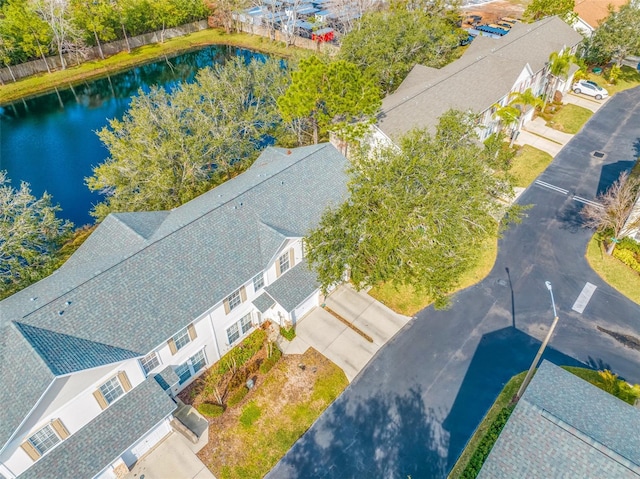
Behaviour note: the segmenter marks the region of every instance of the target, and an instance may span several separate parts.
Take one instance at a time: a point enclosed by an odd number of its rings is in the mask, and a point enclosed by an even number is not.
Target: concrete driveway
[[[349,326],[323,308],[317,308],[301,320],[296,327],[296,336],[292,342],[281,340],[279,345],[285,354],[300,354],[312,347],[317,350],[340,367],[344,372],[350,382],[356,377],[382,346],[390,340],[411,318],[397,314],[364,292],[358,292],[348,285],[343,285],[326,298],[325,305],[341,316],[358,329],[370,337],[373,341],[369,341]]]

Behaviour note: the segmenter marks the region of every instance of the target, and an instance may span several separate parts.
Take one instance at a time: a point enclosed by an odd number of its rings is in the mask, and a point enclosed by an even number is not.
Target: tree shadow
[[[396,394],[378,393],[364,400],[351,394],[344,394],[330,407],[266,477],[274,479],[289,478],[346,478],[357,477],[405,479],[409,476],[415,478],[446,477],[446,455],[448,440],[440,425],[441,421],[436,412],[425,405],[421,386],[417,384],[407,391]]]
[[[571,201],[569,202],[565,202],[556,214],[556,218],[560,223],[560,228],[571,233],[575,233],[585,226],[584,224],[581,213],[584,204],[577,201]]]
[[[535,338],[511,326],[483,335],[474,354],[452,407],[442,426],[449,435],[447,470],[452,468],[473,433],[505,385],[511,377],[528,369],[542,343]],[[561,366],[585,366],[584,364],[548,346],[542,358]]]
[[[617,180],[621,172],[631,170],[635,164],[635,158],[634,160],[616,161],[618,162],[603,165],[600,175],[597,191],[595,196],[602,194]],[[640,141],[636,141],[634,147],[637,153],[640,146]]]
[[[640,138],[637,138],[635,142],[633,144],[634,153],[636,158],[640,158]]]

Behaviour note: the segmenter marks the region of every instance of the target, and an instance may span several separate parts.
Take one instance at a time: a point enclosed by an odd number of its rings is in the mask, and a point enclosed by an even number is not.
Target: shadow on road
[[[628,161],[619,161],[610,164],[606,164],[602,167],[596,195],[599,195],[605,192],[618,178],[621,172],[626,171],[630,171],[633,167],[635,163],[635,159]],[[634,145],[637,155],[638,145],[640,145],[640,141],[637,141]]]
[[[442,426],[449,435],[447,470],[451,469],[477,426],[493,403],[504,386],[512,376],[528,369],[541,343],[540,341],[513,327],[508,327],[486,334],[481,338],[450,412]],[[542,357],[557,365],[586,366],[570,357],[563,354],[549,346]]]

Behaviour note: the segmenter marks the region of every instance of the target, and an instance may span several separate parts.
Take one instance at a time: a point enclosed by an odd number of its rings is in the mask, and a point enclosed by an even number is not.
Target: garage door
[[[319,291],[316,291],[307,299],[296,308],[292,314],[294,323],[296,322],[315,307],[318,306]]]
[[[128,467],[130,467],[169,433],[171,429],[171,427],[166,420],[153,430],[131,448],[128,452],[128,454],[123,455],[123,458]]]

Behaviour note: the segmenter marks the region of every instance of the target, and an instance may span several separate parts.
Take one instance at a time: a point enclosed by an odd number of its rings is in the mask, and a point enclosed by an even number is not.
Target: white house
[[[295,322],[318,304],[320,294],[315,277],[305,265],[302,237],[317,223],[325,207],[346,197],[346,159],[328,143],[289,150],[268,147],[248,171],[172,211],[110,214],[77,251],[55,274],[0,302],[0,403],[0,478],[114,478],[123,476],[139,457],[171,431],[170,421],[177,406],[172,397],[267,318],[281,324]]]
[[[494,116],[494,104],[506,105],[509,101],[509,95],[514,92],[523,92],[530,87],[536,96],[543,93],[548,81],[548,62],[550,54],[568,49],[573,52],[583,37],[558,17],[550,17],[531,24],[517,23],[508,34],[500,38],[477,37],[459,59],[440,69],[416,65],[395,92],[384,99],[373,135],[373,141],[387,143],[415,128],[434,130],[441,115],[451,109],[474,112],[480,115],[478,132],[482,141],[499,128],[499,122]],[[561,83],[559,90],[563,92],[569,88],[570,80]],[[530,111],[521,121],[529,121],[534,111]]]

